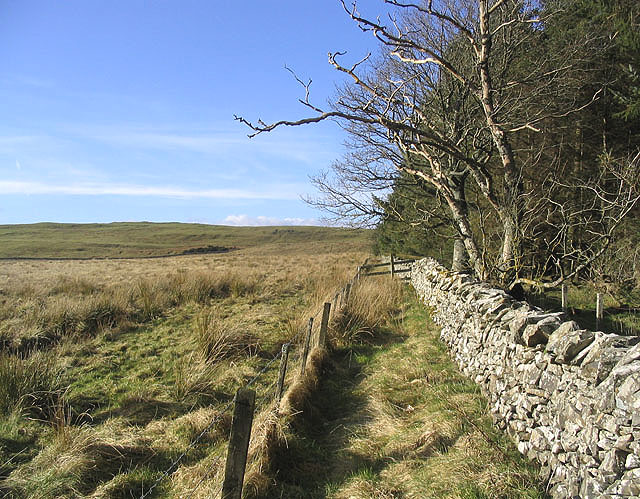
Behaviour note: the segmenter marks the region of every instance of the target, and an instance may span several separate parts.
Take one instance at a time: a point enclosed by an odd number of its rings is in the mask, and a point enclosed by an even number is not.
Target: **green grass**
[[[172,223],[122,222],[106,224],[73,224],[41,223],[25,225],[0,225],[0,258],[116,258],[176,255],[206,247],[242,248],[262,246],[269,244],[286,245],[316,241],[327,243],[353,245],[354,239],[359,241],[368,240],[371,231],[338,228],[316,227],[234,227],[199,224]]]
[[[269,497],[343,498],[442,497],[490,498],[545,497],[538,466],[523,458],[510,440],[492,425],[486,401],[475,384],[460,374],[450,359],[445,345],[438,340],[438,331],[417,299],[407,289],[403,304],[393,317],[375,327],[370,335],[356,337],[354,342],[338,340],[324,368],[324,375],[311,401],[303,409],[302,416],[293,420],[286,448],[278,457],[280,473]]]
[[[229,328],[242,321],[248,331],[261,332],[260,343],[249,349],[234,349],[215,359],[206,359],[198,353],[197,319],[208,312],[209,306],[195,303],[175,309],[164,317],[126,331],[106,332],[76,344],[64,342],[48,351],[33,355],[27,360],[46,355],[65,371],[58,383],[67,386],[59,402],[60,412],[43,417],[38,411],[38,421],[28,423],[17,411],[0,413],[0,491],[10,497],[73,497],[107,489],[109,497],[138,495],[156,479],[202,430],[215,414],[231,400],[236,389],[257,373],[289,333],[277,319],[293,306],[304,306],[296,297],[286,297],[270,304],[251,304],[248,298],[223,299],[215,305],[217,318],[224,314]],[[215,427],[198,446],[188,453],[181,466],[191,466],[225,450],[228,433],[228,420]],[[272,389],[277,372],[276,365],[253,385],[259,394]],[[28,395],[40,389],[41,379],[36,386],[12,390],[9,402],[19,408],[22,392]],[[163,485],[154,497],[164,497],[171,489],[170,482]],[[44,382],[50,381],[44,372]]]
[[[320,228],[242,229],[219,228],[221,237],[235,245],[269,243],[219,255],[192,255],[169,260],[34,262],[5,262],[6,277],[0,297],[0,497],[139,497],[183,451],[188,451],[169,480],[163,481],[152,497],[187,496],[215,460],[225,454],[231,415],[227,412],[192,450],[187,446],[231,400],[236,389],[255,376],[310,315],[315,314],[318,305],[364,257],[365,238],[348,239],[354,232]],[[58,257],[73,255],[80,239],[112,241],[110,247],[139,254],[156,229],[162,244],[152,251],[181,251],[180,236],[196,245],[222,243],[202,239],[201,226],[178,224],[115,224],[111,226],[40,226],[31,250],[39,257],[48,236]],[[276,362],[253,386],[260,396],[256,418],[261,418],[273,395],[278,366]],[[201,487],[205,492],[218,484],[220,477],[213,473]],[[133,225],[142,240],[119,230]],[[166,229],[173,227],[178,231],[168,238]],[[42,228],[60,231],[47,234]],[[99,256],[100,247],[90,253]]]
[[[623,299],[608,293],[603,292],[603,320],[596,321],[595,313],[597,289],[593,284],[583,283],[579,285],[570,285],[568,293],[568,308],[567,313],[570,319],[575,321],[584,328],[594,331],[598,330],[606,332],[624,335],[640,335],[640,290],[635,290]],[[527,299],[533,304],[549,311],[561,311],[561,289],[546,290],[542,293],[530,293]]]

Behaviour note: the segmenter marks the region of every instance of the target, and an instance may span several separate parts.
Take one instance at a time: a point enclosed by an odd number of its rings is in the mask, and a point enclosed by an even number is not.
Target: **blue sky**
[[[314,223],[323,215],[300,200],[300,196],[314,192],[307,177],[327,167],[343,153],[343,132],[334,122],[282,130],[247,139],[248,130],[232,118],[234,114],[267,120],[303,118],[305,110],[297,101],[303,91],[283,66],[291,66],[301,78],[313,78],[312,100],[323,105],[342,77],[327,64],[327,51],[350,50],[345,61],[361,59],[375,44],[348,17],[337,0],[210,1],[202,0],[110,0],[18,1],[0,0],[0,219],[0,223],[62,222],[163,221],[245,224]]]

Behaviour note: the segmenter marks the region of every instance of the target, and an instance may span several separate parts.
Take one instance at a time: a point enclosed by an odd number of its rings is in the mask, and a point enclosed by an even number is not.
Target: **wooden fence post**
[[[330,312],[331,308],[331,303],[327,302],[328,303],[324,303],[323,314],[318,336],[317,346],[321,348],[325,347]]]
[[[600,321],[603,319],[603,302],[602,295],[601,293],[597,293],[596,300],[596,330],[597,328],[598,330]]]
[[[290,344],[286,343],[282,345],[279,375],[276,393],[278,404],[281,400],[284,389],[284,383],[286,374],[288,359],[289,350]]]
[[[307,359],[309,351],[314,319],[310,317],[308,324],[308,329],[307,334],[305,340],[303,353],[301,363],[301,369],[300,374],[303,375],[305,371]]]
[[[236,392],[234,411],[232,419],[232,424],[225,470],[222,494],[222,499],[241,499],[245,469],[249,444],[255,404],[255,391],[247,389],[240,389]]]
[[[344,295],[344,303],[347,303],[348,301],[351,289],[351,283],[347,283],[345,288]]]
[[[334,318],[338,308],[338,306],[337,308],[338,300],[338,293],[336,293],[332,301],[332,315]]]
[[[561,292],[561,297],[562,311],[566,313],[568,309],[568,287],[567,283],[563,283],[562,285]]]
[[[392,253],[390,256],[390,273],[392,278],[393,278],[395,273],[394,262],[394,256]]]

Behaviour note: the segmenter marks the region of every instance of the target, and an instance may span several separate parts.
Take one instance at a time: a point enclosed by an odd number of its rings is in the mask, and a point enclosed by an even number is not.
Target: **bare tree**
[[[468,215],[465,193],[465,181],[469,172],[465,164],[433,146],[415,132],[435,134],[457,145],[460,150],[464,149],[469,116],[462,116],[470,111],[464,101],[469,99],[468,92],[458,83],[445,76],[425,73],[421,67],[403,64],[383,54],[374,61],[375,70],[360,74],[361,85],[346,86],[340,90],[334,109],[342,110],[346,113],[357,109],[363,117],[366,112],[371,120],[348,122],[346,128],[350,135],[349,154],[333,165],[331,175],[325,172],[315,178],[314,182],[323,196],[309,201],[343,219],[351,219],[358,223],[367,222],[385,216],[402,221],[408,226],[418,226],[425,230],[437,230],[445,224],[457,229],[459,235],[454,246],[453,266],[460,271],[465,267],[467,250],[460,232],[460,225],[464,230]],[[435,202],[427,204],[416,199],[411,220],[387,202],[385,211],[381,211],[379,197],[391,188],[421,196],[434,198]],[[390,139],[389,126],[379,124],[379,116],[393,113],[396,123],[411,123]],[[432,123],[427,126],[416,119],[416,112],[431,115]],[[461,213],[464,223],[456,223],[450,213]],[[374,101],[364,87],[375,89],[378,99]],[[438,175],[426,158],[437,162],[439,170]],[[463,153],[471,158],[470,148]],[[480,150],[476,147],[473,152],[476,156]],[[469,244],[475,249],[475,243],[472,239]],[[444,212],[443,205],[449,208]]]
[[[394,169],[427,182],[444,202],[474,271],[482,279],[494,274],[505,282],[516,282],[523,268],[525,232],[539,217],[539,210],[546,210],[558,203],[554,196],[563,186],[547,184],[544,196],[536,190],[541,184],[527,188],[524,183],[529,172],[536,171],[541,160],[549,161],[549,144],[544,140],[526,140],[531,135],[542,135],[552,123],[588,106],[598,94],[583,102],[574,101],[571,92],[584,48],[584,41],[532,58],[530,51],[543,44],[545,19],[553,13],[540,13],[537,2],[510,0],[452,0],[412,2],[384,0],[396,10],[385,22],[361,17],[355,4],[342,6],[362,30],[378,39],[383,52],[373,64],[371,54],[350,66],[342,63],[344,53],[329,53],[329,64],[351,78],[325,110],[311,103],[307,84],[302,102],[313,114],[302,120],[253,123],[241,117],[235,117],[253,130],[252,136],[284,126],[296,126],[336,118],[349,133],[362,157],[336,165],[337,184],[322,176],[318,182],[338,214],[376,213],[367,202],[366,191],[384,190],[394,178]],[[485,231],[489,209],[499,229],[499,244]],[[477,199],[470,213],[466,193],[469,189]],[[520,143],[529,143],[524,154],[517,149]],[[537,199],[531,203],[531,191]],[[367,155],[374,160],[365,163]]]
[[[596,175],[586,179],[572,179],[564,176],[558,171],[546,178],[538,196],[533,197],[527,208],[538,216],[528,217],[529,225],[528,230],[533,235],[532,239],[538,245],[537,252],[544,255],[544,261],[535,269],[531,269],[531,278],[519,277],[516,282],[526,283],[541,288],[551,288],[588,270],[597,259],[603,256],[615,239],[617,229],[626,217],[637,207],[640,200],[640,151],[634,155],[616,159],[608,155],[602,158]]]

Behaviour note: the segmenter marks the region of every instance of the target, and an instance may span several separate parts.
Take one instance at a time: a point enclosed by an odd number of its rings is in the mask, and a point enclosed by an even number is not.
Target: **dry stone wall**
[[[640,338],[584,330],[560,313],[548,313],[512,298],[504,292],[463,274],[451,273],[431,258],[413,263],[411,281],[419,296],[433,311],[433,318],[441,327],[441,338],[449,347],[452,356],[464,373],[478,383],[490,401],[491,411],[496,423],[514,439],[521,453],[539,461],[548,475],[549,491],[553,497],[615,498],[640,497]]]

